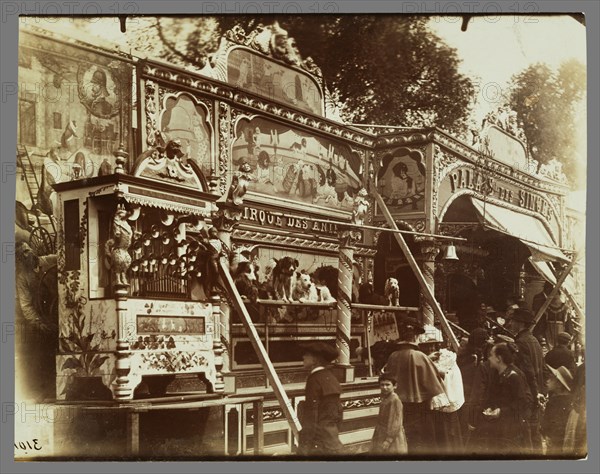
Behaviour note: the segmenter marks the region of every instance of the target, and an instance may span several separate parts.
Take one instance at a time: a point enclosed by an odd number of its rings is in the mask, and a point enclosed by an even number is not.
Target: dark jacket
[[[551,454],[555,455],[563,453],[563,446],[567,422],[572,406],[572,395],[568,392],[567,394],[555,395],[550,396],[545,410],[541,428],[544,435],[548,440],[547,454]]]
[[[326,454],[333,455],[341,453],[343,447],[338,435],[339,429],[343,416],[342,406],[340,402],[341,388],[337,379],[329,369],[323,369],[308,375],[305,391],[305,399],[299,410],[299,416],[302,427],[299,442],[299,454],[320,455]]]
[[[385,373],[391,374],[398,382],[396,392],[403,403],[416,403],[429,402],[432,398],[445,393],[440,376],[436,367],[432,361],[427,355],[420,351],[417,344],[403,341],[396,346],[397,350],[391,354],[384,369]]]
[[[460,360],[456,359],[463,377],[463,385],[465,398],[465,402],[461,410],[461,418],[463,422],[475,427],[481,424],[481,413],[489,396],[490,386],[490,381],[493,377],[493,372],[487,360],[482,360],[474,354],[471,354],[471,359],[467,360],[463,355]]]
[[[544,372],[545,368],[544,356],[542,348],[538,340],[532,333],[529,328],[520,332],[516,337],[515,342],[519,351],[516,362],[517,367],[524,373],[532,395],[535,399],[538,393],[546,393],[545,382],[545,376]]]
[[[575,376],[576,368],[575,357],[572,351],[566,346],[559,344],[546,354],[545,359],[546,364],[550,366],[555,369],[557,369],[562,366],[566,367],[569,370],[573,377]]]
[[[487,427],[493,440],[491,450],[498,454],[517,454],[529,445],[529,433],[526,421],[531,414],[532,397],[523,373],[514,366],[509,366],[503,373],[494,377],[493,388],[489,391],[486,406],[493,409],[500,408],[500,416],[496,419],[486,419]]]

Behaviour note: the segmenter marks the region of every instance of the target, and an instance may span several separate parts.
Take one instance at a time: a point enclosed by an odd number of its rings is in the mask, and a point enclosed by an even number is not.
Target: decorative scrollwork
[[[229,116],[230,112],[230,108],[228,104],[221,102],[219,104],[219,151],[218,164],[220,180],[219,187],[221,194],[224,194],[226,189],[226,178],[228,169],[229,157],[229,145],[231,141],[231,137],[230,120]]]

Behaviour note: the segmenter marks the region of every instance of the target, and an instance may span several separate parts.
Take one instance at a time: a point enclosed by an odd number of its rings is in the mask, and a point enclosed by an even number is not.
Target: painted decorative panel
[[[276,62],[259,54],[243,48],[235,48],[230,51],[227,64],[228,82],[237,87],[257,94],[278,102],[294,106],[304,111],[311,112],[318,115],[323,115],[323,99],[321,90],[316,81],[307,74],[301,71]]]
[[[200,335],[205,334],[205,318],[193,318],[177,316],[157,316],[137,315],[137,330],[138,334],[188,334],[193,334]]]
[[[249,191],[284,200],[318,205],[335,209],[351,210],[354,202],[353,197],[360,188],[362,167],[360,158],[356,153],[352,153],[348,146],[289,127],[260,117],[249,119],[240,119],[237,124],[232,156],[235,168],[245,162],[252,166],[254,177],[249,186]]]
[[[23,57],[19,69],[20,92],[19,143],[28,146],[30,153],[35,151],[46,158],[33,164],[37,172],[41,172],[43,164],[51,182],[62,182],[112,173],[115,165],[114,153],[122,143],[128,151],[131,110],[131,88],[132,68],[129,63],[50,40],[44,40],[26,35],[19,53]]]
[[[190,96],[185,94],[167,95],[164,100],[164,110],[161,115],[160,128],[168,140],[178,140],[181,144],[181,151],[186,155],[187,159],[195,161],[203,171],[210,167],[210,148],[211,132],[207,125],[207,113],[204,107],[200,105]]]

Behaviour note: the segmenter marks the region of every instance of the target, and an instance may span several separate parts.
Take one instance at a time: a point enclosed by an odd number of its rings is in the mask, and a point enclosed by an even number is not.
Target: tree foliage
[[[553,71],[549,66],[543,63],[538,63],[530,66],[512,78],[510,92],[510,107],[515,110],[522,125],[533,157],[541,163],[547,163],[555,159],[563,164],[565,173],[576,183],[582,170],[578,168],[576,121],[576,108],[585,95],[586,73],[585,66],[576,60],[570,60],[562,64],[557,71]]]
[[[458,72],[459,59],[455,49],[449,47],[427,28],[427,18],[395,15],[368,15],[238,16],[224,15],[215,17],[190,19],[169,18],[153,19],[154,23],[135,36],[134,48],[145,50],[158,46],[161,57],[178,63],[185,62],[198,68],[203,67],[206,56],[216,49],[219,37],[226,31],[237,24],[249,31],[260,23],[269,24],[276,20],[294,38],[303,57],[311,56],[322,70],[327,86],[341,103],[343,117],[350,122],[413,127],[437,126],[456,133],[463,132],[473,102],[474,90],[471,80]]]

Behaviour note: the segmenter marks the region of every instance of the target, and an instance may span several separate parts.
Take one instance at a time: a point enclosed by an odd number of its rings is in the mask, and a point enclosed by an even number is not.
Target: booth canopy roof
[[[530,261],[532,265],[545,280],[556,286],[557,279],[550,265],[546,262],[537,262],[530,257]],[[577,293],[576,282],[572,275],[568,275],[565,280],[561,288],[568,295],[574,298]]]
[[[470,197],[472,203],[482,223],[498,231],[512,236],[522,241],[530,250],[534,261],[570,261],[556,244],[542,222],[537,218],[495,205],[488,202],[485,203],[475,197]]]

